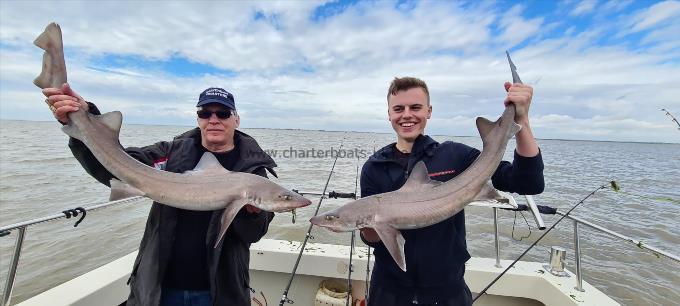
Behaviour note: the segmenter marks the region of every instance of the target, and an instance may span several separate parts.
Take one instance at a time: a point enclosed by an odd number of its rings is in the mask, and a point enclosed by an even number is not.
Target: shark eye
[[[292,196],[287,194],[286,195],[282,195],[281,198],[286,201],[288,201],[292,200]]]
[[[336,216],[334,215],[326,215],[325,218],[327,221],[331,221],[339,217]]]

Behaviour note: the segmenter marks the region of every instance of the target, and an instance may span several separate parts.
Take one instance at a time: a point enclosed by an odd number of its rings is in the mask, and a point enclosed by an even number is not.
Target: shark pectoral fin
[[[70,122],[66,125],[62,126],[62,131],[69,136],[79,140],[83,142],[83,136],[79,128],[74,125],[73,121],[68,121]]]
[[[223,167],[222,166],[213,154],[209,152],[205,152],[202,156],[198,163],[193,170],[194,171],[216,170],[229,172],[228,170]]]
[[[493,187],[493,185],[489,182],[487,182],[487,183],[483,185],[481,190],[480,191],[475,197],[472,201],[478,201],[497,200],[505,198]]]
[[[216,248],[222,240],[233,220],[243,206],[244,206],[249,202],[244,200],[237,200],[229,204],[224,210],[221,217],[220,231],[217,239],[215,242],[214,247]]]
[[[122,123],[122,116],[121,112],[117,111],[113,111],[100,115],[95,115],[96,120],[100,120],[102,123],[113,131],[114,131],[117,136],[119,135]]]
[[[145,193],[138,189],[126,184],[121,181],[117,179],[111,179],[110,182],[111,191],[109,201],[113,201],[135,196],[144,196]]]
[[[418,189],[426,185],[438,185],[442,183],[430,179],[427,168],[424,162],[420,160],[413,168],[410,175],[407,180],[405,184],[400,188],[401,191]]]
[[[382,225],[374,227],[374,228],[383,243],[395,261],[398,266],[404,271],[406,271],[406,267],[404,249],[405,240],[399,231],[391,226],[387,225]]]

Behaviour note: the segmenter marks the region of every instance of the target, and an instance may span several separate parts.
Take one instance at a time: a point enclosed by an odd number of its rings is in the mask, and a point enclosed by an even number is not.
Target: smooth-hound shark
[[[111,180],[112,195],[124,189],[126,195],[142,195],[162,204],[184,209],[205,211],[225,209],[222,216],[220,234],[215,246],[219,243],[237,213],[244,205],[249,204],[267,211],[282,212],[309,205],[311,201],[298,194],[288,190],[265,178],[254,174],[228,171],[222,167],[212,153],[206,152],[202,157],[194,170],[179,174],[155,169],[140,162],[129,156],[123,149],[119,141],[119,134],[122,122],[122,115],[118,110],[96,116],[80,108],[68,114],[69,123],[61,128],[68,135],[82,141],[102,165],[120,181]],[[33,44],[45,50],[42,73],[34,80],[34,84],[41,88],[53,87],[60,88],[67,81],[61,31],[57,24],[51,22]]]
[[[501,196],[488,182],[502,160],[508,141],[522,128],[514,122],[515,112],[515,105],[509,104],[499,119],[493,122],[482,117],[476,118],[476,124],[482,139],[483,147],[481,154],[465,171],[447,182],[441,182],[430,179],[425,164],[421,161],[416,164],[406,182],[399,190],[365,197],[348,203],[336,209],[309,219],[314,224],[337,232],[350,231],[366,227],[374,229],[401,270],[406,271],[404,248],[405,240],[398,230],[422,228],[446,220],[460,211],[472,201],[497,199]],[[519,78],[513,68],[513,78],[517,84]]]

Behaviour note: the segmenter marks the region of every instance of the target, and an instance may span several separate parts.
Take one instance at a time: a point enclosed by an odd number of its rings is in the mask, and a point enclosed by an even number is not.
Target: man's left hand
[[[504,101],[504,105],[506,106],[510,103],[514,104],[516,109],[515,122],[521,124],[524,122],[528,122],[528,115],[529,109],[532,99],[533,93],[533,89],[531,86],[523,84],[512,84],[509,82],[505,82],[504,86],[508,94]]]
[[[252,205],[249,204],[245,205],[245,206],[246,211],[251,214],[259,214],[261,211],[262,210]]]

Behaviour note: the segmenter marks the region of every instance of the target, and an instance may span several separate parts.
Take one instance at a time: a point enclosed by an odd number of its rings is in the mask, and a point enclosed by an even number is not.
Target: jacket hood
[[[234,143],[239,152],[240,157],[236,167],[245,171],[243,172],[252,172],[250,170],[259,167],[265,167],[273,176],[279,178],[273,168],[277,167],[276,162],[265,152],[261,148],[255,139],[245,133],[235,129],[234,138]],[[201,144],[201,135],[200,128],[196,127],[175,137],[175,139],[192,139],[197,144]]]
[[[429,156],[433,155],[433,150],[440,144],[430,137],[425,135],[420,134],[416,139],[413,146],[411,153],[414,156],[421,156],[423,153]],[[396,147],[396,142],[388,145],[382,148],[376,152],[369,158],[369,162],[377,162],[392,161],[394,156],[394,151]]]

